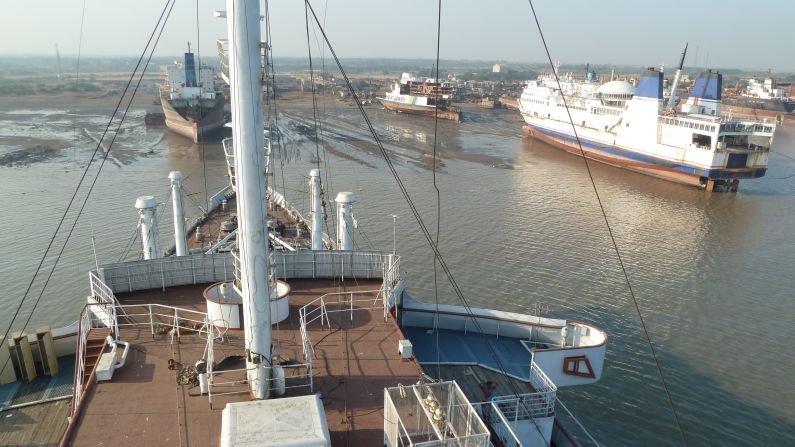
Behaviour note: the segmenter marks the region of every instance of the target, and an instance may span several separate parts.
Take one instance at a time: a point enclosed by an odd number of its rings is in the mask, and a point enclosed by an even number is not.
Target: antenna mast
[[[676,103],[675,94],[677,89],[686,55],[689,42],[686,45],[682,53],[680,61],[672,83],[669,99],[667,106],[669,108],[674,108]]]

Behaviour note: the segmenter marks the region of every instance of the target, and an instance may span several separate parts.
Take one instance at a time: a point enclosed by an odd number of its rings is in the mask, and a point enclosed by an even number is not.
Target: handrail
[[[481,412],[488,423],[491,429],[495,431],[500,440],[505,447],[521,447],[522,444],[515,432],[503,413],[493,401],[473,403],[473,406],[477,406],[481,408]],[[495,416],[496,416],[502,424],[502,426],[497,426],[495,422],[490,419]]]

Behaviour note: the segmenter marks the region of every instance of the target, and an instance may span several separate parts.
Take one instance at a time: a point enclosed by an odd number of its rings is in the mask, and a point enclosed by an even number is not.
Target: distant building
[[[492,72],[495,73],[499,73],[505,68],[503,64],[494,64],[492,68]]]

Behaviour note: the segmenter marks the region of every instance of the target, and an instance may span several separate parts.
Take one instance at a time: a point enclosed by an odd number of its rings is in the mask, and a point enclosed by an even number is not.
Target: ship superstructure
[[[724,186],[736,190],[739,180],[764,176],[767,169],[769,152],[776,126],[776,121],[721,113],[722,74],[710,71],[704,72],[698,77],[687,101],[679,108],[667,106],[664,101],[663,73],[650,67],[641,75],[636,87],[627,81],[618,80],[602,83],[593,79],[578,79],[571,75],[561,75],[559,85],[554,74],[545,74],[527,84],[520,99],[520,110],[526,122],[525,133],[582,156],[575,134],[575,129],[585,157],[616,166],[682,183],[704,187],[711,191],[715,186]]]
[[[451,83],[431,78],[419,78],[407,73],[403,73],[399,82],[393,84],[393,89],[385,94],[383,98],[377,98],[386,108],[393,111],[432,116],[455,121],[461,121],[461,113],[450,105],[455,92],[454,87]]]
[[[168,67],[165,83],[160,90],[161,102],[165,118],[165,123],[168,128],[177,133],[198,142],[212,132],[222,127],[224,123],[223,104],[223,97],[216,91],[213,68],[208,66],[196,67],[194,55],[189,49],[184,55],[183,61],[178,61]]]

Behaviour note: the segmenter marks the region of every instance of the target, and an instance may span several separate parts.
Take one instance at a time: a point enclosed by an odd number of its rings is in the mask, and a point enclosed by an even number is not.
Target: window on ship
[[[400,94],[410,94],[410,86],[407,84],[401,84],[400,89]]]
[[[692,144],[700,147],[704,147],[711,148],[711,136],[701,134],[693,133],[692,136]]]

